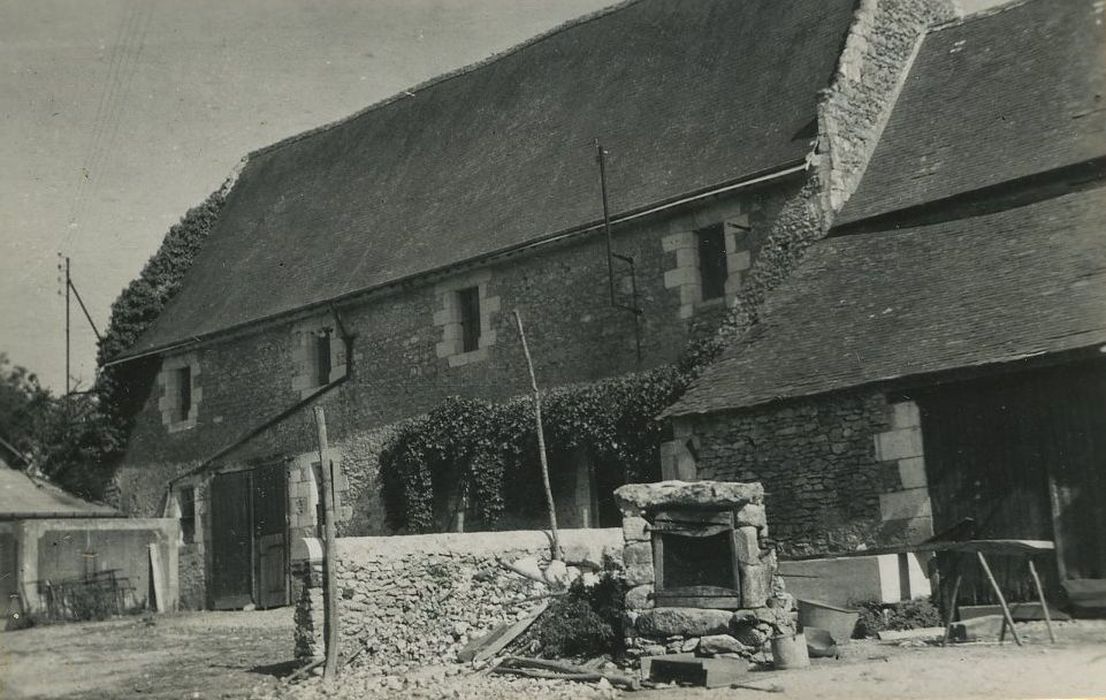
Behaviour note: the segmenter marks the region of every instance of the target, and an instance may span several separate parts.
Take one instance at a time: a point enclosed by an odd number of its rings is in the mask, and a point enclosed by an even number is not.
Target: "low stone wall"
[[[550,538],[542,531],[516,531],[512,532],[459,533],[385,537],[338,538],[336,565],[341,658],[348,659],[357,652],[360,662],[392,671],[400,665],[452,662],[466,642],[482,636],[501,623],[517,619],[541,602],[532,598],[548,591],[547,587],[504,568],[500,563],[529,558],[541,564],[549,560]],[[297,658],[321,658],[324,650],[323,634],[322,549],[318,539],[301,539],[293,549],[293,575],[302,582],[295,613]],[[561,530],[561,544],[572,576],[610,566],[621,566],[622,529]]]

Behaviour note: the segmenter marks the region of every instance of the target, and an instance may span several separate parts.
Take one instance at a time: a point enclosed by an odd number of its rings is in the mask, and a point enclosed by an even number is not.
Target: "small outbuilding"
[[[56,619],[97,617],[140,609],[174,610],[177,603],[177,555],[179,528],[176,519],[155,518],[131,519],[111,507],[82,500],[41,479],[14,469],[0,466],[0,593],[7,602],[9,614],[16,609]]]

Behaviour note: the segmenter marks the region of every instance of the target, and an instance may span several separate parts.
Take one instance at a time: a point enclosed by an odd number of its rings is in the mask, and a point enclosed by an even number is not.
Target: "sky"
[[[143,0],[0,0],[0,352],[38,374],[43,384],[60,393],[65,387],[65,306],[58,254],[70,257],[73,282],[100,331],[106,327],[112,302],[155,250],[169,227],[220,185],[248,151],[345,116],[436,75],[482,59],[573,18],[613,4],[614,0]],[[95,373],[95,335],[73,301],[70,377],[80,388],[88,388]],[[967,11],[997,0],[965,0]]]

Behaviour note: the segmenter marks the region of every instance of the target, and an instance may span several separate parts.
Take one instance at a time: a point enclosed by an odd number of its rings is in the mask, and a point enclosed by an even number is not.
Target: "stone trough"
[[[778,571],[776,552],[768,536],[763,487],[758,483],[664,481],[651,484],[629,484],[616,489],[615,496],[623,516],[624,564],[629,587],[626,598],[628,651],[638,657],[693,652],[700,657],[731,656],[748,658],[759,652],[772,637],[795,632],[796,622],[793,598],[786,593]]]

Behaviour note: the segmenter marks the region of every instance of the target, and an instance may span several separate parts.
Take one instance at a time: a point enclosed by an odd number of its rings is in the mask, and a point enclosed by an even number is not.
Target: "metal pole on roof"
[[[610,301],[612,305],[616,305],[614,278],[612,240],[605,162],[605,152],[598,138],[594,142],[599,166],[603,213],[603,225],[605,234],[609,289]]]

